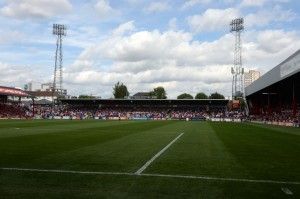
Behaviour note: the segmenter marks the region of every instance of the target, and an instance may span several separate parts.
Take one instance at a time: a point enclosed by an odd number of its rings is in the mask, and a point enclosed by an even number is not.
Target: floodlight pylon
[[[241,31],[244,30],[244,22],[243,18],[238,18],[231,21],[230,26],[231,26],[230,31],[235,33],[235,44],[234,61],[234,65],[231,69],[231,72],[233,76],[232,87],[232,99],[235,99],[240,98],[244,99],[244,69],[242,65],[242,48],[241,35]]]
[[[66,31],[67,29],[65,25],[57,24],[53,24],[53,35],[57,35],[56,49],[55,54],[55,67],[54,74],[53,91],[58,93],[60,95],[64,93],[63,90],[63,60],[62,41],[62,37],[65,36],[66,36]]]

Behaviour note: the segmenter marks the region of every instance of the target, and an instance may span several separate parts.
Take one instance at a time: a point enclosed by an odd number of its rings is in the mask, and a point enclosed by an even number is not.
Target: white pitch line
[[[293,195],[293,193],[287,188],[282,188],[282,191],[287,195]]]
[[[243,182],[256,183],[277,184],[285,184],[296,185],[300,185],[300,182],[294,181],[289,181],[291,182],[285,181],[265,180],[246,179],[232,178],[208,177],[210,176],[197,176],[179,175],[159,174],[138,174],[134,173],[118,172],[106,172],[88,171],[84,171],[64,170],[59,170],[39,169],[18,168],[0,168],[0,170],[13,171],[35,172],[56,173],[65,173],[78,174],[99,175],[114,175],[131,176],[135,176],[156,177],[173,178],[194,179],[205,180],[226,181]]]
[[[20,168],[0,168],[0,170],[17,171],[22,171],[35,172],[39,172],[56,173],[64,173],[81,174],[85,174],[102,175],[127,175],[131,176],[136,175],[133,173],[129,173],[123,172],[125,173],[119,172],[106,172],[88,171],[83,171],[65,170],[60,170],[42,169],[38,169]]]
[[[157,134],[178,134],[178,132],[146,132],[144,133]]]
[[[182,133],[179,135],[165,147],[154,156],[147,162],[138,170],[135,173],[135,174],[140,175],[153,161],[157,158],[165,151],[175,142],[184,134]]]
[[[284,181],[266,180],[262,180],[248,179],[230,178],[213,177],[207,176],[195,176],[177,175],[159,174],[139,174],[143,176],[160,177],[178,178],[193,179],[209,180],[226,181],[244,182],[258,183],[262,183],[277,184],[287,184],[300,185],[300,182],[292,182]]]

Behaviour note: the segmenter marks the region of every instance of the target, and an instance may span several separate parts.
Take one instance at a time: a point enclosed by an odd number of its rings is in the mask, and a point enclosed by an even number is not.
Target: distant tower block
[[[65,93],[63,87],[63,75],[62,71],[63,61],[62,42],[62,37],[65,36],[66,36],[66,31],[67,29],[65,25],[55,24],[53,24],[53,35],[57,35],[56,49],[55,58],[55,62],[54,79],[53,86],[54,92],[56,92],[60,95],[64,95]]]
[[[234,65],[231,69],[231,72],[233,76],[232,89],[232,99],[235,99],[240,98],[244,99],[244,82],[243,78],[244,74],[244,69],[242,66],[242,49],[241,36],[241,31],[244,30],[244,22],[243,18],[239,18],[231,21],[230,26],[231,26],[230,31],[235,33],[235,46],[234,61]]]

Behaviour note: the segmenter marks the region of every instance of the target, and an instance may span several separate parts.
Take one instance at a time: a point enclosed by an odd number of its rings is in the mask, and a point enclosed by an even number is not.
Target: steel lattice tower
[[[56,49],[55,56],[55,64],[54,77],[53,88],[54,92],[57,92],[60,96],[63,92],[63,75],[62,71],[63,61],[62,42],[62,37],[65,36],[66,36],[66,29],[67,29],[65,25],[55,24],[53,24],[53,35],[57,35]]]
[[[235,33],[235,44],[234,61],[234,65],[231,69],[231,72],[233,76],[232,89],[232,99],[235,99],[240,98],[244,99],[244,69],[242,65],[242,48],[241,35],[241,31],[244,30],[244,22],[243,18],[239,18],[231,21],[230,26],[231,26],[230,31]]]

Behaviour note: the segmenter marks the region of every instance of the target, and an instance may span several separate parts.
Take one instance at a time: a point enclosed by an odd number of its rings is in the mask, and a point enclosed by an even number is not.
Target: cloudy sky
[[[246,71],[250,69],[258,70],[263,74],[281,62],[300,48],[300,0],[144,0],[0,0],[0,21],[1,25],[0,34],[0,85],[24,88],[24,85],[30,82],[53,82],[54,66],[54,58],[56,46],[56,37],[52,35],[52,25],[55,23],[67,25],[67,36],[63,38],[63,74],[64,86],[70,95],[78,95],[83,94],[100,96],[104,98],[112,97],[112,89],[118,81],[126,85],[131,95],[141,91],[149,91],[158,86],[164,86],[169,99],[173,99],[182,93],[188,93],[194,96],[199,92],[204,92],[208,95],[216,91],[226,96],[231,96],[231,90],[232,78],[230,69],[233,64],[234,42],[234,35],[229,31],[231,19],[244,17],[245,29],[242,33],[243,53],[243,65]]]

